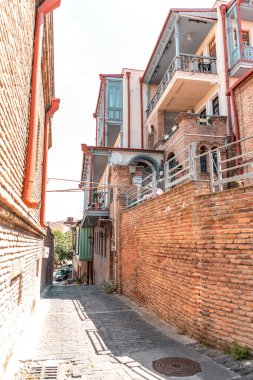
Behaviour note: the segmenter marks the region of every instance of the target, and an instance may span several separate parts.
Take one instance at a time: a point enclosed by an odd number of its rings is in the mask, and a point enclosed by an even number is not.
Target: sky
[[[60,8],[54,10],[54,43],[55,65],[55,96],[61,99],[60,108],[53,117],[52,126],[53,145],[49,152],[47,190],[70,189],[78,187],[78,182],[67,182],[49,179],[51,178],[68,179],[80,181],[82,160],[81,144],[95,145],[95,120],[92,116],[95,110],[100,82],[99,73],[121,73],[123,68],[145,69],[170,8],[207,8],[213,6],[215,0],[177,0],[176,2],[163,0],[130,0],[126,1],[116,0],[62,0]],[[53,221],[62,220],[72,216],[80,220],[83,210],[83,193],[48,192],[46,203],[46,221]]]

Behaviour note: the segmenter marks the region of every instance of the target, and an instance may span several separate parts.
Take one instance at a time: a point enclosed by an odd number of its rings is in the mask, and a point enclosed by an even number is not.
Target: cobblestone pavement
[[[27,354],[20,358],[20,367],[14,380],[44,380],[48,379],[55,380],[75,379],[80,380],[148,380],[175,379],[175,377],[161,375],[152,368],[152,361],[157,359],[170,356],[187,358],[198,362],[201,367],[201,372],[186,378],[192,380],[228,380],[242,378],[238,373],[232,372],[223,366],[222,357],[217,363],[210,358],[212,352],[198,352],[200,348],[192,344],[182,344],[171,331],[169,326],[164,328],[165,323],[161,322],[160,327],[153,322],[158,319],[149,314],[139,312],[138,306],[122,297],[115,295],[106,294],[102,288],[93,286],[53,286],[42,302],[48,306],[48,310],[38,343],[32,353]],[[187,379],[182,376],[176,379]]]

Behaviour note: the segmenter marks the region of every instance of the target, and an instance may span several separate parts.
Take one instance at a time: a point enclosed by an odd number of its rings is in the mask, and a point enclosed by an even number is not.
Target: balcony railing
[[[244,49],[244,58],[245,60],[249,60],[253,61],[253,46],[245,46]]]
[[[238,188],[246,186],[253,186],[253,135],[240,140],[205,152],[197,155],[196,143],[192,143],[187,148],[171,158],[164,164],[164,176],[157,181],[155,174],[151,174],[141,185],[132,187],[127,193],[126,202],[126,207],[132,207],[173,189],[179,185],[192,181],[200,181],[210,183],[210,192],[222,191],[231,188]]]
[[[212,74],[217,74],[216,63],[216,57],[200,56],[188,54],[180,54],[180,57],[175,57],[165,74],[160,84],[147,109],[147,117],[151,113],[154,108],[164,92],[167,86],[173,77],[176,71],[180,71],[197,73]]]
[[[91,198],[92,203],[91,204],[88,209],[106,210],[108,209],[110,202],[109,195],[110,197],[110,192],[106,189],[98,189],[92,191]]]
[[[244,46],[244,60],[253,61],[253,46]],[[232,53],[232,57],[231,62],[232,66],[236,64],[240,59],[240,51],[238,46]]]

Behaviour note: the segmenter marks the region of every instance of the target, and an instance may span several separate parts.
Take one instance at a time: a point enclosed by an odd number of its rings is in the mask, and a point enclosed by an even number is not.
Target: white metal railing
[[[184,150],[170,158],[164,165],[164,176],[157,181],[155,173],[151,174],[144,179],[141,185],[133,186],[127,193],[127,207],[131,207],[170,190],[181,184],[194,180],[206,181],[210,183],[210,191],[212,192],[225,190],[229,188],[241,187],[247,185],[253,184],[253,136],[251,136],[240,140],[211,150],[197,155],[196,148],[196,143],[192,143]]]
[[[154,108],[164,92],[167,86],[173,77],[176,70],[182,71],[195,72],[210,74],[217,74],[216,63],[216,57],[203,56],[187,54],[180,54],[180,56],[174,58],[161,81],[155,94],[149,104],[147,110],[147,117],[151,113]]]
[[[196,173],[197,175],[196,166],[196,144],[194,143],[182,151],[177,155],[170,158],[164,165],[165,192],[169,190],[177,185],[187,181],[196,179]]]
[[[153,172],[152,173],[145,177],[140,185],[136,185],[132,186],[128,192],[126,194],[126,203],[127,207],[131,207],[140,203],[155,196],[156,194],[156,174],[157,173]]]
[[[241,187],[253,183],[251,179],[253,176],[253,136],[251,136],[215,149],[209,153],[210,171],[210,188],[212,192],[217,191],[221,191],[227,188],[229,183],[231,187]]]

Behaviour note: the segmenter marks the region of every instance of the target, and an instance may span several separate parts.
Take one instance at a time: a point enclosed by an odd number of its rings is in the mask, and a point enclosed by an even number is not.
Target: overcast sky
[[[53,146],[49,152],[48,177],[80,180],[82,159],[81,144],[95,145],[95,121],[92,116],[95,109],[99,87],[99,73],[121,73],[123,68],[145,69],[164,22],[170,8],[201,7],[213,7],[214,0],[179,0],[175,2],[163,0],[128,0],[127,2],[119,0],[62,0],[61,7],[54,12],[55,75],[55,96],[61,99],[60,109],[53,118]],[[83,195],[79,193],[47,193],[46,212],[46,221],[62,220],[70,216],[80,218],[83,208]],[[47,190],[66,188],[77,188],[77,183],[54,181],[50,179]]]

